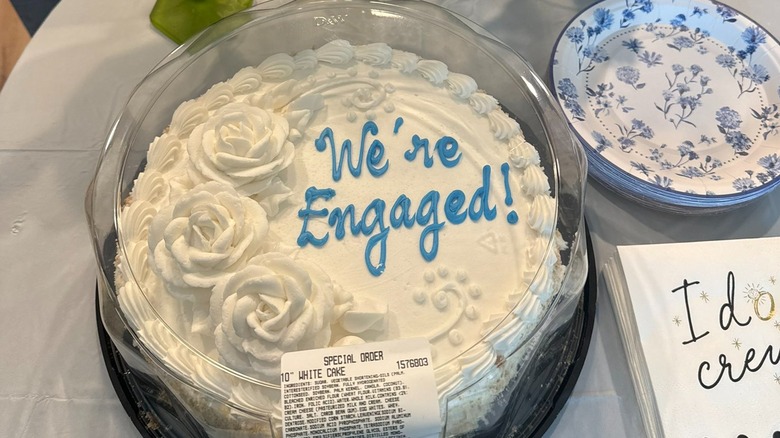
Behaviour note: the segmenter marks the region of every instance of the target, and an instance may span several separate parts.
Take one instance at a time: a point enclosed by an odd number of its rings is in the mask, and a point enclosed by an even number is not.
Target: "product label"
[[[301,437],[333,438],[338,437],[437,437],[441,429],[441,418],[429,343],[424,338],[399,340],[294,352],[283,354],[281,364],[281,384],[284,436],[288,438]]]

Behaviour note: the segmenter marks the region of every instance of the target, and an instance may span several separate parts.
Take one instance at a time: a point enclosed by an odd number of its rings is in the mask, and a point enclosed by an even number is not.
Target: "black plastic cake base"
[[[208,438],[208,436],[197,423],[160,381],[137,371],[128,366],[112,341],[101,321],[98,308],[98,332],[100,345],[104,360],[111,382],[122,405],[136,428],[144,438]]]
[[[529,390],[514,393],[503,418],[495,427],[479,436],[502,437],[541,437],[548,429],[568,399],[577,381],[588,351],[594,323],[597,295],[595,263],[588,235],[588,277],[575,312],[570,321],[542,340],[545,347],[536,351],[544,353],[533,356],[527,368],[530,372],[524,374],[517,387]],[[106,367],[115,390],[123,406],[141,435],[146,438],[206,438],[207,434],[177,401],[159,380],[130,368],[123,359],[108,335],[101,321],[98,303],[97,307],[97,324],[100,343]]]

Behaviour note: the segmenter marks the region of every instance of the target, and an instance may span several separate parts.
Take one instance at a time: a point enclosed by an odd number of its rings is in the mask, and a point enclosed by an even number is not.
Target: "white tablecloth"
[[[154,0],[62,0],[33,38],[0,94],[0,437],[126,437],[139,436],[115,395],[103,364],[97,340],[94,301],[96,269],[83,209],[83,197],[109,126],[137,82],[175,46],[152,28],[147,17]],[[591,181],[586,198],[586,214],[592,235],[598,269],[618,244],[683,241],[780,235],[780,190],[740,210],[712,217],[681,217],[649,210],[628,202]],[[547,434],[551,437],[586,436],[641,436],[638,413],[612,310],[603,290],[596,311],[596,324],[584,368],[571,397]],[[475,20],[518,51],[545,77],[554,40],[572,17],[592,0],[444,0],[439,2]],[[776,35],[780,35],[780,5],[774,0],[755,0],[732,3]],[[772,415],[777,407],[756,406]]]

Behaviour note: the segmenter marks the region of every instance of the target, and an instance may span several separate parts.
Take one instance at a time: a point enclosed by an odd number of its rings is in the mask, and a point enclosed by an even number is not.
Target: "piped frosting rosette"
[[[279,253],[267,253],[252,258],[242,269],[223,279],[214,288],[211,301],[211,315],[217,348],[223,361],[232,368],[250,375],[257,375],[270,382],[279,382],[281,356],[286,352],[327,347],[332,339],[330,325],[339,315],[335,314],[334,288],[326,274],[316,266]]]
[[[289,124],[285,118],[272,112],[242,103],[231,103],[221,107],[204,123],[194,128],[187,142],[187,150],[189,154],[191,178],[196,181],[217,181],[231,186],[239,193],[245,196],[256,196],[263,208],[272,215],[276,214],[280,203],[290,196],[291,191],[279,176],[292,162],[294,157],[294,145],[288,140]]]
[[[210,294],[212,288],[221,277],[243,265],[247,259],[256,254],[267,233],[268,225],[265,211],[255,202],[238,194],[232,187],[214,182],[210,182],[196,186],[174,204],[164,208],[153,219],[149,230],[150,266],[165,283],[169,291],[186,300],[190,300],[201,294]]]

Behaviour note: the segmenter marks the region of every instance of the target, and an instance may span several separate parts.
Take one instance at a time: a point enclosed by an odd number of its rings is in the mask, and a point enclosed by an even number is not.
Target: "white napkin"
[[[650,245],[618,246],[616,255],[605,266],[604,275],[618,321],[648,436],[690,437],[769,437],[780,430],[780,318],[780,238],[755,239]]]

